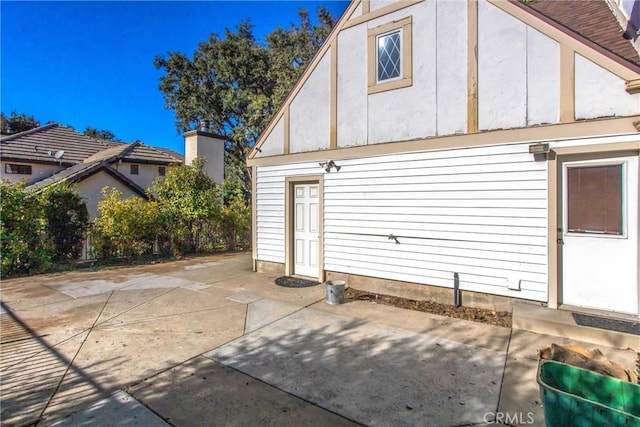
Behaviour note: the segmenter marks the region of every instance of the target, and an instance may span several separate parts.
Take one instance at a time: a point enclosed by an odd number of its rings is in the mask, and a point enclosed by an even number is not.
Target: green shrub
[[[79,195],[75,191],[74,187],[64,184],[60,184],[45,190],[42,195],[44,206],[44,217],[46,221],[46,229],[49,240],[54,244],[55,260],[59,262],[72,262],[77,260],[80,256],[89,221],[89,217],[86,205]]]
[[[152,252],[154,243],[160,228],[160,221],[158,203],[154,201],[146,201],[136,195],[122,200],[122,194],[116,189],[106,187],[102,189],[103,198],[98,204],[99,215],[94,222],[93,233],[93,242],[96,253],[99,257],[110,258],[124,258],[138,257]]]
[[[51,268],[54,254],[54,247],[48,239],[45,230],[46,222],[43,216],[43,207],[44,203],[42,195],[24,192],[24,183],[10,183],[3,181],[0,184],[0,240],[1,266],[0,275],[5,276],[11,274],[45,271]]]

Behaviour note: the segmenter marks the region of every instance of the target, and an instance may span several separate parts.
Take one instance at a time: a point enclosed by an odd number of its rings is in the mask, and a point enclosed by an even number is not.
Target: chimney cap
[[[209,120],[202,119],[199,123],[199,130],[203,132],[209,132],[210,127],[210,123]]]
[[[186,132],[182,135],[186,138],[194,135],[199,135],[231,142],[231,140],[223,135],[218,134],[216,133],[210,132],[207,130],[202,130],[199,128]]]

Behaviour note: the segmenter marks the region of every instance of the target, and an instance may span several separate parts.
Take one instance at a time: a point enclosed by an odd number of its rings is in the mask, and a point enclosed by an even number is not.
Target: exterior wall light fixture
[[[529,153],[534,154],[545,154],[549,153],[550,149],[548,142],[547,144],[534,144],[529,146]]]
[[[334,161],[332,160],[328,160],[330,161],[321,162],[320,161],[319,166],[323,168],[328,173],[330,173],[332,168],[335,168],[336,172],[340,171],[341,167],[341,166],[336,165]]]

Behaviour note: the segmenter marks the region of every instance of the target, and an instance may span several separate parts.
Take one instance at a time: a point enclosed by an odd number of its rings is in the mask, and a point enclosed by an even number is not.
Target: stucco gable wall
[[[366,51],[363,47],[363,40],[366,45],[367,33],[367,25],[360,25],[344,30],[338,35],[337,94],[337,147],[343,147],[367,144],[367,124],[368,120],[367,111],[367,86]]]
[[[153,183],[159,178],[159,167],[162,165],[144,164],[138,164],[138,174],[131,174],[131,165],[136,163],[121,162],[123,163],[116,163],[112,164],[112,167],[117,170],[145,190],[153,185]],[[169,166],[164,165],[165,171]]]
[[[480,130],[518,128],[536,124],[559,122],[559,84],[560,76],[558,43],[534,29],[485,1],[479,1],[478,6],[478,111]]]
[[[329,148],[330,93],[330,56],[327,52],[319,63],[313,73],[292,102],[290,108],[290,152],[294,153],[320,150]]]
[[[100,171],[78,183],[77,186],[77,192],[86,203],[90,218],[90,220],[94,220],[98,215],[98,210],[97,208],[99,201],[103,199],[102,192],[103,187],[111,187],[116,189],[122,193],[122,198],[139,197],[139,196],[121,182],[117,180],[107,173],[103,171]]]
[[[280,117],[272,131],[264,143],[261,147],[260,151],[256,155],[256,157],[262,157],[275,155],[279,155],[283,154],[284,132],[284,117]]]
[[[323,55],[293,94],[261,140],[261,152],[256,151],[254,157],[267,157],[385,143],[506,129],[525,129],[532,126],[560,124],[586,119],[633,116],[640,113],[640,94],[628,94],[624,83],[637,78],[637,74],[567,34],[529,14],[513,3],[490,0],[479,0],[475,3],[461,0],[436,0],[395,3],[370,0],[368,12],[360,7],[363,13],[343,22],[336,35],[328,40]],[[407,19],[411,21],[411,74],[409,83],[379,90],[370,87],[369,76],[376,58],[370,39],[373,31]],[[336,64],[331,62],[335,51]]]
[[[625,81],[612,73],[597,65],[580,55],[575,54],[575,79],[576,119],[589,119],[601,117],[634,115],[640,113],[640,94],[629,95],[625,89]]]
[[[408,87],[371,94],[367,97],[368,143],[372,144],[397,140],[408,140],[436,134],[436,89],[437,85],[436,76],[436,2],[424,2],[368,22],[366,26],[370,29],[411,16],[413,23],[412,45],[413,75],[413,84]],[[361,48],[366,49],[366,41]],[[366,69],[366,61],[362,66]]]
[[[451,1],[441,0],[436,3],[437,20],[436,25],[436,83],[437,97],[436,101],[437,109],[436,113],[437,135],[447,135],[465,133],[467,126],[467,33],[467,4],[463,1]]]

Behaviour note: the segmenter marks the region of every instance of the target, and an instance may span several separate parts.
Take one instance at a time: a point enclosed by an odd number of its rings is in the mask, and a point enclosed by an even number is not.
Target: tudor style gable
[[[640,74],[640,66],[585,37],[529,6],[513,1],[502,0],[454,1],[448,0],[356,1],[350,6],[266,130],[249,156],[249,164],[255,163],[252,159],[403,141],[417,140],[497,130],[526,128],[613,117],[625,117],[640,114],[640,94],[633,93]],[[605,25],[618,25],[614,18]]]

